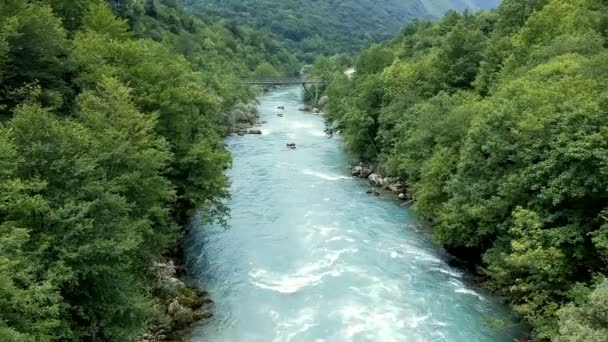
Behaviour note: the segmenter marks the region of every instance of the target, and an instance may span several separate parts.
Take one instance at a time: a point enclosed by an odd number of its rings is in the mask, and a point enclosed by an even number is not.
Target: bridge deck
[[[309,84],[316,85],[320,85],[326,83],[320,79],[314,79],[292,78],[282,78],[278,79],[274,78],[269,78],[265,79],[245,79],[240,82],[244,84],[259,85],[304,85]]]

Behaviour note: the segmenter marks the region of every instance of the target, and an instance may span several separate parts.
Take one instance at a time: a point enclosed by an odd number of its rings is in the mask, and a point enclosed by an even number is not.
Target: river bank
[[[178,242],[171,253],[152,264],[153,281],[152,294],[156,299],[163,317],[149,321],[147,331],[135,340],[137,342],[177,342],[186,341],[191,332],[193,323],[203,321],[213,316],[213,301],[209,297],[209,293],[202,288],[195,286],[185,270],[183,242]],[[256,100],[250,102],[237,104],[225,116],[226,136],[233,134],[242,136],[246,134],[262,134],[258,128],[265,122],[259,122],[259,115],[257,107],[260,103]]]
[[[194,286],[185,271],[183,259],[180,255],[184,251],[178,251],[177,255],[160,259],[152,264],[151,272],[154,278],[151,293],[158,305],[157,310],[162,314],[148,323],[146,331],[134,341],[139,342],[178,342],[187,341],[191,331],[191,324],[207,319],[213,316],[212,308],[213,302],[209,297],[209,293]]]

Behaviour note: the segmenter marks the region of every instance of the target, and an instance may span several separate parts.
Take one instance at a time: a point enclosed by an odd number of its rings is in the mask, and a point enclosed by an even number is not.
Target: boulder
[[[368,166],[363,166],[360,176],[360,177],[364,178],[368,178],[373,172],[372,168]]]
[[[379,196],[380,194],[380,192],[374,188],[369,189],[366,193],[369,194],[376,196]]]
[[[398,181],[394,182],[389,182],[387,185],[388,190],[389,190],[395,193],[402,193],[404,190],[405,189],[402,183]]]
[[[177,269],[172,259],[167,262],[155,262],[153,263],[153,267],[155,268],[160,279],[167,280],[175,279],[177,273]]]
[[[262,131],[258,129],[250,129],[249,131],[248,129],[248,134],[261,135],[262,133]]]
[[[321,111],[317,108],[313,108],[312,112],[316,114],[319,114],[320,112]]]
[[[399,193],[398,195],[398,199],[403,200],[407,200],[408,198],[406,194],[404,193]]]
[[[184,308],[179,302],[177,299],[174,299],[169,305],[167,311],[170,315],[175,315],[181,311],[185,310],[184,309]]]
[[[329,97],[327,96],[322,96],[319,101],[319,105],[322,109],[329,101]]]
[[[352,167],[351,172],[352,176],[363,178],[368,178],[373,172],[373,171],[369,166],[363,165],[359,165]]]
[[[199,320],[208,319],[212,317],[213,315],[213,313],[209,310],[198,310],[194,312],[193,316],[194,320]]]
[[[376,173],[373,173],[368,176],[368,180],[370,184],[377,187],[381,187],[385,184],[385,180],[383,177]]]

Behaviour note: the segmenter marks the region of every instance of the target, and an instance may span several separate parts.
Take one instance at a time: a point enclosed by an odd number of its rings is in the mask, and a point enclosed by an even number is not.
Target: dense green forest
[[[346,1],[336,0],[297,1],[293,0],[178,0],[183,4],[209,18],[223,18],[236,23],[245,23],[257,29],[274,34],[280,40],[286,40],[301,60],[311,63],[318,54],[333,55],[339,53],[353,53],[367,46],[372,42],[388,39],[401,28],[406,21],[415,18],[433,18],[441,16],[449,9],[463,10],[467,8],[473,10],[496,7],[500,0],[352,0]]]
[[[502,294],[531,325],[535,340],[576,341],[608,341],[608,331],[608,222],[608,2],[595,0],[505,0],[497,10],[475,14],[451,12],[438,22],[417,21],[407,25],[393,41],[371,47],[358,55],[355,77],[351,80],[343,75],[339,60],[320,58],[311,72],[332,80],[326,91],[330,101],[324,108],[334,126],[342,130],[347,147],[365,160],[376,163],[386,175],[396,176],[406,182],[418,213],[433,224],[435,238],[449,250],[478,264],[487,286]]]
[[[182,10],[174,1],[121,1],[83,0],[49,0],[41,1],[1,0],[0,5],[0,341],[128,341],[144,331],[146,322],[167,320],[164,305],[153,292],[151,262],[172,251],[181,237],[181,227],[196,210],[203,220],[221,222],[226,214],[227,180],[223,172],[232,162],[221,141],[228,126],[241,117],[256,94],[250,89],[239,84],[239,78],[258,72],[294,73],[300,68],[296,60],[286,49],[268,37],[244,26],[234,26],[222,21],[205,21]]]
[[[327,80],[325,111],[331,124],[342,131],[347,147],[367,162],[376,163],[383,173],[404,180],[420,216],[432,223],[435,238],[450,251],[477,264],[487,286],[502,295],[531,324],[536,341],[607,341],[608,331],[608,121],[608,2],[604,0],[504,0],[496,10],[477,14],[449,12],[440,21],[414,20],[392,36],[408,18],[436,18],[450,8],[492,8],[498,1],[459,0],[455,1],[378,1],[172,0],[0,0],[0,341],[128,341],[144,332],[148,323],[169,320],[153,284],[151,264],[161,256],[174,253],[188,218],[198,212],[204,222],[223,222],[226,216],[227,182],[224,172],[232,163],[221,139],[237,120],[250,120],[255,91],[238,83],[240,78],[297,75],[303,62],[320,56],[308,72]],[[391,36],[391,41],[370,46],[354,60],[344,54]],[[355,62],[357,72],[351,80],[342,72]]]

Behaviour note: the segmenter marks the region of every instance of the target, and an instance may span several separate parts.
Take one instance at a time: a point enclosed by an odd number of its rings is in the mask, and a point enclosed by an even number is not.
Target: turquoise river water
[[[260,109],[263,135],[234,136],[227,139],[227,144],[233,155],[234,165],[230,171],[231,191],[229,228],[194,226],[187,240],[186,248],[189,270],[203,288],[209,291],[215,303],[213,318],[198,325],[191,338],[192,342],[213,341],[329,341],[513,341],[520,330],[507,309],[489,294],[470,285],[465,274],[446,263],[447,255],[424,234],[407,227],[416,221],[413,214],[403,203],[393,199],[368,195],[366,181],[349,177],[348,160],[339,137],[331,139],[325,138],[323,117],[297,111],[301,104],[299,88],[281,88],[261,97]],[[285,117],[277,117],[277,106],[285,106]],[[292,141],[297,143],[297,150],[288,150],[285,145]]]

